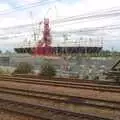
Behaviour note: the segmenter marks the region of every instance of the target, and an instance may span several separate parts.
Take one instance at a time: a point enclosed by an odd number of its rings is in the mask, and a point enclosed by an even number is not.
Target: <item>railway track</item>
[[[30,116],[41,119],[42,120],[64,120],[62,119],[67,120],[84,120],[82,119],[87,120],[113,120],[111,119],[101,117],[97,117],[93,115],[89,115],[82,113],[77,113],[71,112],[64,110],[56,109],[52,108],[37,104],[36,105],[20,102],[10,100],[0,99],[0,109],[12,112],[19,113],[25,115]]]
[[[19,89],[8,88],[0,87],[0,99],[18,100],[18,102],[21,102],[23,98],[23,102],[28,101],[25,103],[29,104],[32,103],[36,105],[36,103],[39,104],[45,104],[43,105],[51,107],[55,106],[55,109],[57,106],[57,109],[62,109],[66,110],[70,112],[78,113],[82,112],[83,113],[88,113],[86,114],[91,115],[91,112],[92,112],[92,115],[97,116],[97,117],[104,116],[104,113],[108,113],[107,114],[105,117],[110,119],[114,119],[115,116],[120,116],[120,102],[109,101],[96,99],[85,98],[72,96],[66,95],[55,94],[51,93],[39,92],[27,90]],[[27,99],[24,99],[24,97],[27,97]],[[72,106],[72,109],[70,109],[70,106]],[[93,111],[89,111],[90,109]],[[18,99],[21,98],[21,100]],[[105,110],[104,111],[104,112],[101,111]],[[19,96],[21,97],[16,97]],[[98,113],[95,112],[97,111]],[[86,107],[86,111],[85,109]],[[85,110],[82,110],[83,109]]]
[[[113,81],[103,81],[99,80],[101,81],[97,80],[96,81],[94,80],[83,80],[76,78],[64,78],[54,77],[53,80],[56,81],[60,81],[71,82],[84,83],[88,83],[97,84],[108,85],[112,85],[116,86],[119,84]],[[28,74],[30,75],[22,74],[17,74],[13,76],[16,77],[20,77],[27,78],[40,79],[46,79],[48,78],[40,77],[36,75],[30,74],[32,75]]]
[[[120,88],[119,86],[105,85],[92,84],[86,83],[69,82],[60,81],[50,80],[37,79],[27,78],[16,77],[0,76],[0,80],[3,81],[17,82],[22,83],[32,84],[47,85],[55,86],[64,87],[79,89],[86,89],[93,90],[102,91],[106,92],[104,91],[110,92],[114,92],[118,93],[120,92]]]
[[[83,83],[95,84],[102,85],[106,85],[119,86],[116,82],[112,81],[107,81],[103,80],[105,81],[99,80],[87,80],[75,78],[63,78],[55,77],[50,79],[53,79],[51,80],[58,81],[68,82]],[[13,75],[13,77],[27,78],[38,79],[47,80],[50,78],[45,77],[47,78],[43,77],[41,77],[31,74],[33,75],[20,74],[17,74]],[[8,76],[9,77],[11,76],[7,74],[5,75],[1,75],[4,77]]]

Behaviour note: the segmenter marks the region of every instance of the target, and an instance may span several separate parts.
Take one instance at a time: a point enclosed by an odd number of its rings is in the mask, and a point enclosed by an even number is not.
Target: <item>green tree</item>
[[[16,74],[25,74],[32,73],[33,67],[33,66],[26,62],[21,62],[21,64],[20,62],[14,72]]]
[[[50,63],[48,62],[46,62],[42,64],[41,67],[40,75],[45,76],[50,78],[56,75],[56,70],[54,66]]]

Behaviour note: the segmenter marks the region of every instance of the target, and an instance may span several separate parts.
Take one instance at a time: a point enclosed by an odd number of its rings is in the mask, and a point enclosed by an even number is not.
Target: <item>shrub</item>
[[[11,74],[11,71],[8,69],[6,69],[5,73],[7,74]]]
[[[12,72],[12,70],[8,68],[0,67],[0,73],[1,75],[6,74],[11,74]]]
[[[32,73],[33,68],[29,63],[25,62],[23,62],[19,63],[19,64],[13,73],[14,74],[25,74]]]
[[[1,67],[0,69],[0,75],[4,74],[5,73],[3,69]]]
[[[56,70],[54,66],[50,63],[48,62],[46,62],[41,65],[41,70],[40,75],[45,76],[50,78],[56,75]]]
[[[84,80],[88,80],[89,78],[88,74],[87,76],[86,74],[83,78]]]
[[[93,79],[95,80],[99,80],[99,76],[95,76]]]

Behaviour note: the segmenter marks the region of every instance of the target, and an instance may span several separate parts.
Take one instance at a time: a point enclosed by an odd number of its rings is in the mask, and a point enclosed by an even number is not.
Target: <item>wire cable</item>
[[[93,15],[95,14],[93,13],[90,15],[87,14],[83,16],[84,15],[79,15],[65,18],[51,21],[51,24],[61,24],[62,22],[62,24],[66,22],[73,22],[80,21],[85,19],[89,20],[90,19],[97,19],[101,18],[105,19],[107,17],[116,17],[120,16],[120,10],[118,11],[117,11],[113,13],[110,12],[110,11],[106,13],[98,14]],[[6,30],[11,29],[14,28],[12,29],[19,28],[28,27],[32,25],[33,24],[28,24],[24,25],[21,25],[13,27],[9,27],[5,28],[2,29],[8,29]],[[34,25],[36,25],[35,23]]]
[[[14,8],[14,10],[9,11],[11,10],[5,10],[1,12],[0,13],[1,16],[10,14],[14,12],[17,12],[18,8],[19,10],[23,10],[31,8],[35,8],[40,6],[49,4],[55,2],[57,0],[50,0],[52,1],[46,0],[42,0],[44,1],[40,1],[32,4],[28,4],[25,8],[25,5],[17,6]]]

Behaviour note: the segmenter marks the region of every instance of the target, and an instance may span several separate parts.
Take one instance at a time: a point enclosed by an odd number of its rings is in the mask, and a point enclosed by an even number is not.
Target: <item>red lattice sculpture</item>
[[[48,17],[47,20],[45,17],[44,21],[44,25],[43,38],[38,42],[37,46],[34,51],[33,51],[35,55],[42,56],[51,56],[53,53],[53,48],[51,47],[52,39],[50,31],[49,21]]]

